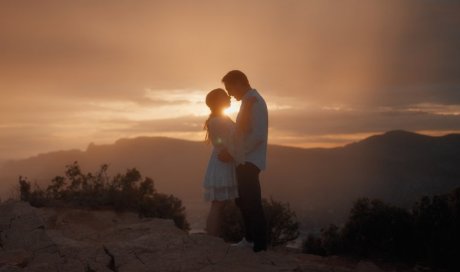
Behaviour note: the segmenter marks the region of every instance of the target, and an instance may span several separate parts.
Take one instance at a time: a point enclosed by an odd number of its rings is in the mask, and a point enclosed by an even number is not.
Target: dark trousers
[[[236,170],[238,185],[239,196],[235,201],[241,212],[245,227],[245,239],[254,243],[254,251],[266,250],[267,246],[267,224],[262,205],[261,196],[261,191],[259,177],[260,170],[258,167],[251,163],[246,162],[245,164],[237,166]]]

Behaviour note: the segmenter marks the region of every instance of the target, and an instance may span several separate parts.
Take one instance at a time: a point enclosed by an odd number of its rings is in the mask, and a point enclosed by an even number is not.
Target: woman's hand
[[[218,155],[218,159],[223,162],[228,163],[232,162],[234,160],[233,158],[226,148],[221,151],[220,151]]]

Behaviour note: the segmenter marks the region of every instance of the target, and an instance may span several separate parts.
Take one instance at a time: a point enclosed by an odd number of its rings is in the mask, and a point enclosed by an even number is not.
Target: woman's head
[[[214,116],[216,116],[223,115],[226,108],[230,107],[230,97],[225,90],[219,88],[211,91],[207,94],[206,99],[206,104],[210,109],[211,113],[209,117],[206,121],[204,125],[204,129],[206,130],[206,134],[205,141],[210,144],[209,137],[209,129],[208,124],[210,119]]]
[[[207,94],[206,99],[206,105],[210,108],[211,112],[211,114],[223,114],[223,111],[229,107],[230,107],[230,97],[225,90],[219,88],[211,91]]]

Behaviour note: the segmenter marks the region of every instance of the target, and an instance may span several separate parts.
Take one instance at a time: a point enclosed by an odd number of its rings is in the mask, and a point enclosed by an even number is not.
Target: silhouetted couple
[[[204,179],[205,199],[211,202],[211,208],[207,220],[207,232],[212,235],[219,236],[222,222],[221,217],[226,201],[234,199],[241,212],[245,228],[245,237],[238,243],[232,245],[240,247],[252,247],[255,253],[267,249],[267,225],[262,205],[259,175],[260,171],[265,169],[268,131],[268,113],[266,103],[260,94],[251,87],[245,74],[237,69],[227,73],[222,80],[226,90],[220,89],[211,90],[206,97],[206,103],[211,112],[205,124],[207,132],[207,140],[212,143],[213,148]],[[235,123],[223,113],[230,105],[230,96],[232,96],[242,103]]]

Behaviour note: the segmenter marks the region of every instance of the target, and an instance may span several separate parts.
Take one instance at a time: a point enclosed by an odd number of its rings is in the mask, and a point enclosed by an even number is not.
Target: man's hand
[[[223,149],[218,155],[218,159],[223,162],[228,163],[232,162],[234,160],[230,153],[229,153],[227,149]]]

